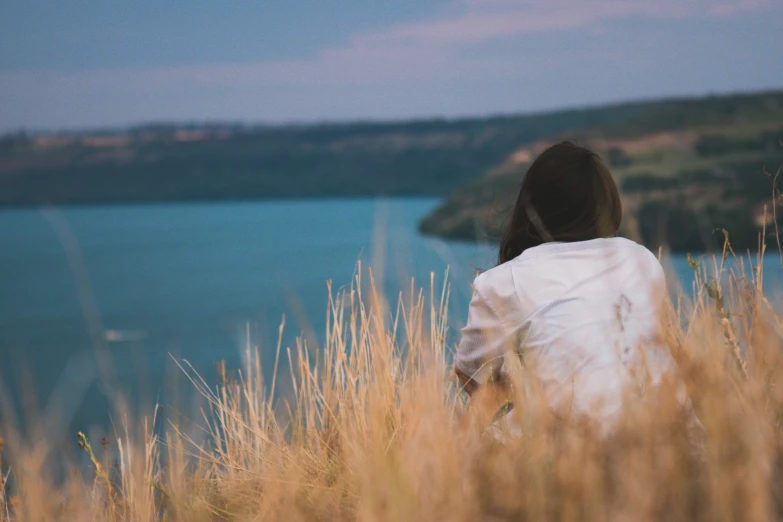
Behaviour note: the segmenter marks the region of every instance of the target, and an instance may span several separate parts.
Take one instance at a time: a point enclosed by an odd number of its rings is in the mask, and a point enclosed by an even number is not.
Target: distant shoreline
[[[783,90],[719,96],[670,98],[657,101],[640,101],[521,115],[508,115],[468,119],[403,121],[398,123],[350,123],[279,127],[247,127],[224,124],[146,125],[115,131],[30,135],[22,133],[0,136],[0,207],[77,204],[182,201],[227,201],[300,198],[432,196],[441,198],[477,179],[529,145],[559,136],[579,137],[600,131],[608,139],[626,139],[657,132],[735,122],[738,117],[759,123],[780,124]]]
[[[783,90],[748,94],[669,99],[527,115],[447,121],[443,120],[281,127],[255,127],[150,125],[127,130],[124,134],[10,135],[0,138],[0,208],[75,207],[126,205],[230,203],[388,198],[445,198],[421,223],[420,231],[437,237],[469,241],[480,236],[486,211],[499,199],[506,208],[530,161],[552,140],[572,139],[588,145],[606,159],[623,191],[627,230],[622,233],[650,246],[668,242],[673,251],[705,251],[723,243],[713,230],[727,229],[736,249],[754,248],[763,217],[763,204],[771,202],[771,182],[761,173],[762,166],[774,171],[783,161]],[[667,229],[658,231],[662,219]]]
[[[141,129],[152,128],[199,129],[210,128],[225,128],[262,131],[315,129],[338,129],[342,127],[396,127],[402,125],[418,125],[474,123],[500,119],[509,119],[566,114],[576,112],[599,110],[623,106],[695,101],[704,99],[774,95],[783,91],[782,87],[770,87],[759,89],[736,89],[718,92],[705,92],[698,94],[673,94],[621,99],[594,103],[557,106],[537,110],[488,113],[482,115],[468,114],[457,116],[429,116],[398,118],[328,120],[265,122],[254,122],[237,120],[167,121],[143,120],[139,121],[95,126],[48,128],[31,128],[17,127],[0,130],[0,138],[20,133],[45,136],[68,135],[109,135],[122,134]]]

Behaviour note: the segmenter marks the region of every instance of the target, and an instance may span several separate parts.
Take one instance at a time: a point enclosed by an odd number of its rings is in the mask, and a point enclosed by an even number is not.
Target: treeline
[[[695,151],[700,155],[706,157],[727,155],[733,153],[750,151],[771,153],[780,149],[783,144],[783,127],[778,129],[762,132],[760,135],[746,138],[738,138],[721,134],[708,134],[701,136],[694,147]]]
[[[393,123],[364,123],[271,127],[224,124],[149,125],[126,130],[41,136],[22,134],[8,135],[0,140],[0,205],[75,204],[156,201],[362,196],[444,195],[502,162],[521,145],[552,136],[574,134],[586,129],[599,129],[607,136],[637,135],[656,130],[739,121],[780,121],[783,113],[783,91],[704,98],[640,102],[538,114],[455,120],[434,120]]]
[[[756,250],[760,233],[775,234],[773,216],[783,214],[783,197],[778,190],[783,184],[776,176],[783,165],[783,109],[780,95],[761,95],[754,99],[730,97],[703,100],[702,104],[673,101],[659,104],[656,111],[634,116],[622,124],[591,128],[579,134],[606,159],[618,181],[624,197],[624,218],[621,232],[654,248],[663,246],[677,252],[703,252],[721,249],[726,233],[736,251]],[[453,239],[496,241],[528,165],[506,162],[452,193],[420,223],[422,233]],[[551,136],[553,141],[568,134]]]

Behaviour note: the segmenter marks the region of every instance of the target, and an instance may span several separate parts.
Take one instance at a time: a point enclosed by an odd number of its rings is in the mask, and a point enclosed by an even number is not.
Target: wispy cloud
[[[173,68],[117,69],[74,72],[50,71],[0,73],[0,119],[15,120],[45,121],[47,112],[61,114],[66,121],[74,110],[99,111],[105,106],[116,120],[116,114],[125,113],[128,119],[148,119],[154,111],[148,100],[171,100],[171,107],[182,107],[185,102],[194,104],[194,113],[218,114],[222,107],[240,107],[244,101],[252,104],[252,115],[277,114],[284,111],[265,110],[280,100],[288,99],[290,103],[307,91],[337,92],[341,90],[363,93],[381,87],[387,92],[396,85],[407,87],[447,82],[467,75],[502,75],[511,63],[521,66],[534,63],[543,68],[559,52],[553,49],[547,60],[519,49],[509,61],[501,55],[484,58],[471,57],[468,51],[482,46],[532,35],[544,35],[581,29],[600,34],[604,27],[631,17],[645,19],[688,19],[729,17],[748,12],[777,9],[772,0],[631,0],[547,0],[459,0],[433,18],[390,27],[379,31],[353,35],[346,44],[322,49],[310,58],[227,65],[217,64]],[[101,115],[92,115],[87,120],[100,120]],[[302,100],[305,106],[313,100]]]
[[[709,12],[711,15],[720,16],[730,16],[739,13],[750,11],[762,10],[770,8],[772,4],[772,0],[736,0],[734,1],[718,2],[710,7]]]
[[[536,33],[583,27],[613,19],[628,16],[639,16],[659,18],[679,18],[720,15],[724,16],[746,11],[769,9],[773,0],[728,0],[724,1],[704,0],[626,0],[595,0],[591,1],[569,0],[549,0],[545,2],[525,0],[462,0],[458,13],[435,20],[404,25],[357,38],[355,42],[365,44],[418,44],[441,45],[467,44],[529,33]]]

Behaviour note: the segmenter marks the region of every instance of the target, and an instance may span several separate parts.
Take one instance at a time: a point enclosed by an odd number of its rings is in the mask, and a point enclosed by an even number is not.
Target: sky
[[[202,121],[273,123],[404,119],[522,113],[640,99],[783,88],[783,0],[391,0],[383,2],[357,0],[0,0],[0,132],[114,127],[147,122]]]

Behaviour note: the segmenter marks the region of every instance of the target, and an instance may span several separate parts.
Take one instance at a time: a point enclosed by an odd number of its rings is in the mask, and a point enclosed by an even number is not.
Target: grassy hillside
[[[521,146],[552,136],[601,129],[608,135],[636,136],[659,130],[714,126],[718,128],[739,121],[754,125],[781,122],[782,92],[630,103],[611,106],[520,116],[509,116],[452,121],[440,120],[394,123],[366,123],[279,127],[252,127],[229,125],[156,125],[117,131],[37,135],[11,134],[0,139],[0,205],[78,204],[91,203],[386,195],[445,195],[503,161]]]
[[[743,105],[727,99],[706,100],[701,113],[692,105],[673,104],[664,110],[634,117],[628,123],[555,134],[549,139],[521,146],[503,162],[449,195],[443,203],[420,224],[424,233],[462,240],[495,240],[515,199],[519,185],[530,162],[540,150],[557,139],[570,138],[589,146],[601,154],[610,166],[622,190],[625,213],[622,233],[651,247],[666,246],[675,251],[702,251],[720,248],[723,243],[723,229],[727,230],[735,249],[756,249],[759,233],[765,222],[773,232],[772,178],[783,163],[783,105],[779,95],[745,99]],[[768,205],[768,216],[764,216],[764,203]]]

